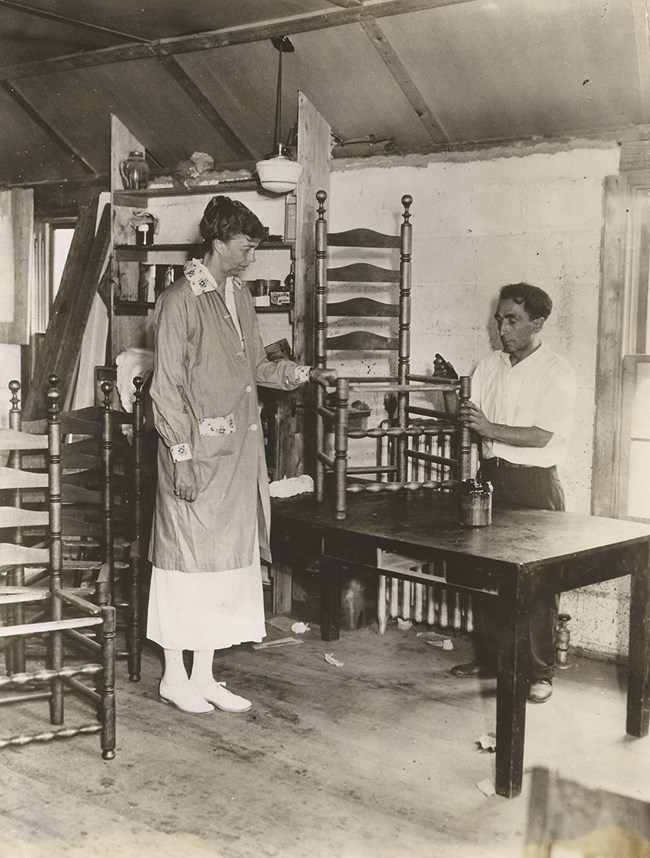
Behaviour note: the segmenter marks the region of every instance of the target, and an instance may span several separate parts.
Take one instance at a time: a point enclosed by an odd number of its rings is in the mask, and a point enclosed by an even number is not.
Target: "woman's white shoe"
[[[202,698],[215,706],[222,711],[234,713],[240,713],[248,711],[252,708],[252,702],[240,696],[234,694],[225,688],[225,682],[218,682],[214,681],[209,684],[205,684],[191,683],[193,687]]]
[[[162,701],[172,705],[184,712],[194,714],[206,714],[214,711],[214,707],[203,697],[189,681],[172,684],[168,684],[161,680],[159,690],[159,694]]]

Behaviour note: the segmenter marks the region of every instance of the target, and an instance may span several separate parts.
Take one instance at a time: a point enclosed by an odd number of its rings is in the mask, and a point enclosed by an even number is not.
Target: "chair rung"
[[[71,628],[64,633],[67,638],[75,642],[79,645],[95,653],[100,654],[101,652],[101,645],[91,637]]]
[[[12,686],[21,687],[33,683],[46,683],[56,679],[69,679],[79,676],[93,676],[99,674],[103,669],[101,664],[86,664],[82,666],[66,666],[57,670],[53,670],[45,668],[33,671],[22,673],[18,673],[11,676],[0,677],[0,688]]]
[[[418,451],[408,450],[406,452],[407,458],[415,459],[444,465],[453,466],[458,464],[458,460],[453,458],[446,457]]]
[[[332,468],[333,468],[334,464],[334,459],[321,452],[322,453],[318,453],[318,460],[326,466]]]
[[[0,627],[0,638],[4,638],[44,634],[59,631],[64,631],[70,629],[83,628],[96,625],[101,625],[103,621],[101,617],[88,617],[90,618],[79,619],[59,620],[40,623],[33,623],[4,627]]]
[[[397,471],[396,466],[356,466],[347,468],[347,474],[393,473]]]
[[[69,590],[56,590],[54,594],[71,607],[76,607],[94,616],[99,615],[101,610],[99,606],[81,597],[76,593]]]
[[[47,691],[36,691],[22,692],[14,694],[3,692],[0,698],[0,706],[6,706],[18,703],[51,699],[53,693],[49,690]]]
[[[56,730],[52,730],[36,734],[15,736],[4,739],[0,739],[0,749],[7,747],[21,747],[35,742],[44,743],[58,739],[72,738],[78,735],[95,734],[101,732],[103,728],[101,723],[96,723],[73,727],[66,727]]]

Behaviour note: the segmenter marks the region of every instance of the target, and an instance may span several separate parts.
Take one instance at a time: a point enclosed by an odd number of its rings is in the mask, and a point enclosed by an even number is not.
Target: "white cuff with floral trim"
[[[182,443],[170,446],[170,452],[174,463],[181,461],[193,459],[190,443]]]
[[[312,367],[310,366],[296,366],[295,371],[295,383],[300,384],[307,382],[309,380]]]

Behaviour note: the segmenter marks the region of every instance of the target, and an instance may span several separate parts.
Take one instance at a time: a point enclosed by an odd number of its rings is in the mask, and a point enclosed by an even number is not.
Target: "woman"
[[[336,377],[331,371],[298,366],[290,360],[270,361],[266,358],[250,293],[236,277],[255,260],[255,249],[265,235],[261,222],[245,205],[225,197],[215,197],[208,204],[200,224],[204,258],[188,262],[181,277],[161,295],[154,313],[154,373],[151,391],[156,427],[161,439],[158,455],[158,482],[150,557],[153,567],[148,616],[148,636],[164,649],[164,673],[160,686],[161,699],[188,713],[207,713],[216,708],[239,713],[251,709],[251,701],[230,692],[212,676],[213,651],[248,641],[260,641],[265,634],[260,555],[269,560],[270,501],[256,388],[256,383],[289,391],[310,378],[324,384]],[[189,678],[183,663],[182,650],[193,650],[193,664]]]

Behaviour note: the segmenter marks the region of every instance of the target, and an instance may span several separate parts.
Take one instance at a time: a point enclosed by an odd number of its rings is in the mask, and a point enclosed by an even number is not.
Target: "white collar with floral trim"
[[[197,259],[191,259],[183,266],[184,275],[188,281],[194,295],[198,296],[206,292],[215,291],[219,291],[223,296],[223,290],[220,289],[215,279],[211,273],[201,260]],[[241,288],[241,281],[237,278],[228,278],[239,288]]]

